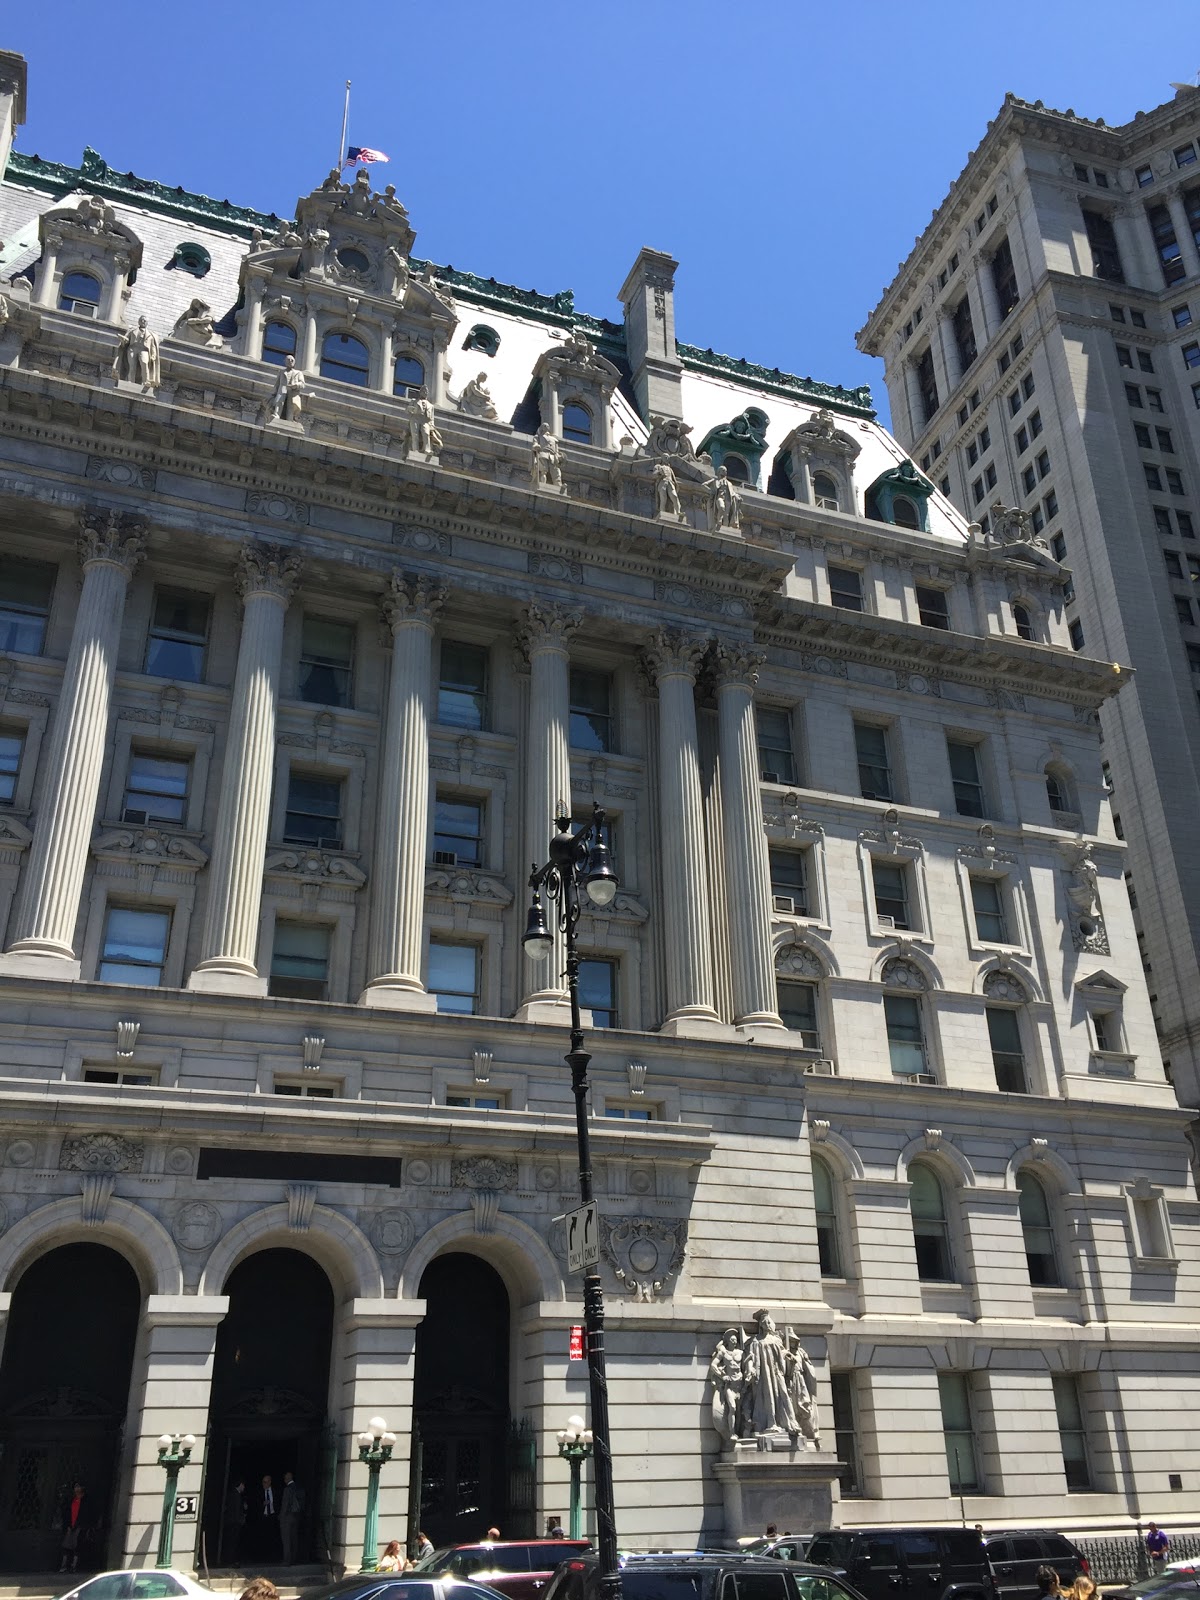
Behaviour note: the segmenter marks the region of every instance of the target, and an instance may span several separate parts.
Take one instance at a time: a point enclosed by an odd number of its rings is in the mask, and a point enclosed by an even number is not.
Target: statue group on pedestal
[[[755,1313],[755,1332],[747,1339],[742,1328],[727,1329],[713,1354],[708,1374],[713,1389],[712,1414],[715,1428],[724,1441],[786,1435],[794,1447],[802,1438],[814,1448],[819,1448],[819,1421],[816,1396],[816,1375],[811,1361],[796,1335],[786,1328],[781,1338],[770,1313],[763,1309]]]

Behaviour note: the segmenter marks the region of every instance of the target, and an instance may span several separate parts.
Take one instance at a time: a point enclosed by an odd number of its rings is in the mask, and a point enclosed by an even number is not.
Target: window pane
[[[1052,1378],[1055,1407],[1068,1490],[1086,1490],[1092,1487],[1087,1453],[1084,1417],[1079,1395],[1078,1380],[1072,1375],[1060,1375]]]
[[[898,1076],[909,1076],[926,1071],[926,1061],[922,1035],[919,1002],[908,996],[886,995],[884,999],[885,1017],[892,1073]]]
[[[283,366],[288,355],[295,355],[297,340],[296,331],[290,324],[275,320],[267,323],[264,330],[262,350],[262,360],[268,363]]]
[[[581,1006],[591,1010],[594,1027],[609,1028],[617,1026],[617,1002],[616,998],[617,964],[608,960],[585,958],[579,962],[579,993]]]
[[[820,1049],[820,1039],[817,1026],[816,989],[812,984],[782,981],[777,984],[778,1003],[781,1018],[788,1029],[800,1034],[803,1048]]]
[[[100,981],[130,984],[159,985],[161,981],[170,924],[169,912],[136,910],[112,906],[108,912],[98,976]]]
[[[328,970],[332,930],[326,927],[282,921],[276,923],[271,970],[268,988],[272,996],[322,1000],[327,998]]]
[[[842,1496],[860,1496],[863,1492],[858,1458],[854,1399],[854,1374],[850,1372],[831,1372],[830,1377],[835,1446],[840,1466],[839,1474]],[[840,1591],[830,1589],[827,1600],[840,1600]],[[809,1595],[806,1600],[824,1600],[821,1591]],[[798,1578],[798,1584],[803,1585],[809,1580]]]
[[[192,682],[202,682],[211,603],[207,596],[187,591],[156,591],[153,617],[147,643],[145,670],[147,674]]]
[[[486,711],[488,651],[481,647],[447,641],[442,641],[437,720],[444,725],[481,730],[486,724]]]
[[[949,1478],[952,1492],[975,1491],[979,1486],[971,1419],[969,1386],[967,1377],[962,1374],[940,1374],[938,1379]]]
[[[918,585],[915,590],[920,620],[923,625],[944,630],[949,629],[948,605],[945,591]]]
[[[891,925],[905,930],[911,926],[907,889],[907,869],[902,865],[895,865],[873,858],[872,867],[874,893],[877,919],[891,919]]]
[[[190,771],[190,762],[135,753],[131,755],[123,808],[123,820],[132,823],[164,822],[182,824],[185,820]]]
[[[792,901],[793,915],[808,915],[807,890],[807,867],[806,852],[798,850],[773,850],[769,850],[769,863],[771,890],[773,896]],[[786,910],[786,906],[781,906],[776,909]]]
[[[0,804],[11,804],[14,798],[21,757],[23,750],[24,738],[23,734],[7,733],[0,733]]]
[[[89,274],[78,272],[71,272],[64,275],[61,286],[58,304],[59,308],[89,316],[95,316],[100,296],[100,286],[98,281]]]
[[[473,801],[447,800],[440,798],[435,802],[433,848],[435,861],[439,864],[451,864],[441,858],[454,856],[454,865],[476,867],[480,865],[483,809],[481,802]]]
[[[986,1016],[997,1086],[1005,1092],[1028,1093],[1019,1021],[1016,1011],[995,1007],[987,1007]]]
[[[358,339],[346,334],[333,333],[326,336],[323,342],[320,369],[320,376],[359,386],[367,386],[369,374],[369,354],[365,345]]]
[[[985,941],[1002,943],[1008,940],[1001,887],[995,880],[971,876],[971,892],[978,939]]]
[[[458,945],[430,942],[427,990],[436,996],[438,1011],[472,1015],[477,1009],[478,987],[478,949],[473,945]]]
[[[395,360],[393,378],[393,394],[400,396],[406,396],[422,386],[425,381],[425,374],[422,362],[413,355],[400,355]]]
[[[875,725],[854,723],[854,731],[861,793],[863,797],[889,800],[893,799],[886,729]]]
[[[985,816],[982,786],[977,749],[974,745],[960,741],[948,740],[947,744],[956,808],[959,814],[977,817]]]
[[[1052,1224],[1048,1198],[1042,1185],[1032,1174],[1024,1171],[1017,1174],[1016,1183],[1019,1195],[1019,1213],[1030,1280],[1034,1286],[1055,1285],[1059,1282]]]
[[[834,606],[859,612],[863,611],[862,582],[861,575],[857,570],[830,565],[828,571],[831,595],[831,601]]]
[[[593,427],[591,413],[580,404],[567,404],[562,410],[562,430],[564,438],[576,442],[591,444]]]
[[[572,668],[570,674],[570,700],[569,741],[572,748],[587,750],[608,751],[613,750],[612,683],[610,675],[599,671]]]
[[[352,625],[305,615],[302,627],[300,671],[300,699],[309,703],[337,706],[350,706],[352,695],[354,631]]]
[[[288,799],[284,828],[284,841],[316,848],[338,849],[342,847],[341,813],[342,797],[342,782],[338,780],[291,772],[289,779]]]
[[[797,780],[792,742],[791,715],[786,709],[756,706],[755,710],[761,779],[766,782],[793,783]]]
[[[43,648],[46,621],[57,570],[52,564],[4,556],[0,561],[0,650],[40,654]]]

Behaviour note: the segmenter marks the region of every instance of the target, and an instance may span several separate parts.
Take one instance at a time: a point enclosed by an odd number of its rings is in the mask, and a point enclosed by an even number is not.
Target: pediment
[[[1076,982],[1076,987],[1081,993],[1110,998],[1120,998],[1127,990],[1127,985],[1107,970],[1101,969]]]

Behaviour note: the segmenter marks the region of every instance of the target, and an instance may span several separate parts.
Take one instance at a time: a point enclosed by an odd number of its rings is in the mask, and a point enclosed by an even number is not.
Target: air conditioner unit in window
[[[877,922],[879,927],[893,929],[896,927],[896,921],[893,915],[877,914]]]
[[[777,773],[773,771],[763,771],[761,774],[761,781],[772,783],[778,783],[781,781]]]
[[[803,1069],[804,1075],[825,1075],[832,1076],[837,1075],[837,1070],[833,1060],[822,1058],[805,1063]]]
[[[127,824],[146,825],[149,821],[148,811],[126,807],[123,812],[122,820]]]
[[[773,910],[786,915],[795,915],[796,911],[794,897],[786,895],[774,895],[772,899]]]
[[[923,1072],[922,1073],[910,1074],[905,1075],[903,1081],[913,1084],[924,1085],[936,1085],[939,1081],[933,1073]]]
[[[441,866],[455,866],[457,863],[457,856],[455,852],[441,851],[435,851],[433,855],[433,864]]]

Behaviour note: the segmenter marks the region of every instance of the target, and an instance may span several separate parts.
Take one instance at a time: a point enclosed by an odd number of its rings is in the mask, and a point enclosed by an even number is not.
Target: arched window
[[[297,340],[296,330],[291,324],[278,320],[268,321],[264,329],[262,347],[262,360],[268,363],[283,366],[288,355],[295,355]]]
[[[1049,1201],[1046,1191],[1039,1179],[1029,1172],[1023,1170],[1017,1174],[1016,1185],[1019,1196],[1019,1212],[1030,1284],[1034,1286],[1052,1286],[1060,1284]]]
[[[197,278],[204,278],[211,268],[211,255],[204,246],[194,241],[185,241],[176,245],[170,266],[184,271]]]
[[[393,394],[397,396],[409,396],[425,384],[425,372],[423,364],[416,356],[409,354],[401,354],[395,359],[393,379]]]
[[[485,355],[494,356],[498,351],[500,344],[500,336],[494,328],[484,324],[477,324],[471,328],[462,346],[464,350],[478,350]]]
[[[818,508],[832,510],[840,510],[838,487],[833,477],[826,473],[815,473],[812,482],[814,501]]]
[[[721,463],[726,469],[729,479],[742,483],[750,483],[750,474],[747,464],[743,458],[734,454],[724,454]]]
[[[64,275],[61,285],[58,304],[59,309],[94,318],[97,314],[100,297],[100,282],[90,274],[82,272],[70,272]]]
[[[591,444],[593,435],[593,419],[587,408],[578,403],[568,403],[562,409],[562,433],[564,438],[579,443]]]
[[[911,500],[903,496],[897,496],[893,502],[893,512],[895,524],[899,526],[911,529],[919,529],[921,524],[917,509]]]
[[[1075,794],[1070,775],[1063,767],[1052,764],[1045,767],[1045,777],[1047,797],[1051,812],[1056,817],[1073,817],[1078,810]]]
[[[915,1162],[909,1167],[910,1204],[919,1279],[923,1281],[955,1282],[944,1192],[941,1181],[933,1169],[921,1162]]]
[[[1022,639],[1031,641],[1035,638],[1030,610],[1023,604],[1018,602],[1013,604],[1012,609],[1013,620],[1016,633]]]
[[[841,1255],[835,1195],[835,1179],[829,1164],[821,1157],[814,1154],[812,1160],[815,1220],[819,1253],[820,1272],[823,1276],[844,1277]]]
[[[324,337],[320,366],[320,376],[363,387],[367,386],[369,379],[369,352],[361,340],[345,333],[329,333]]]

